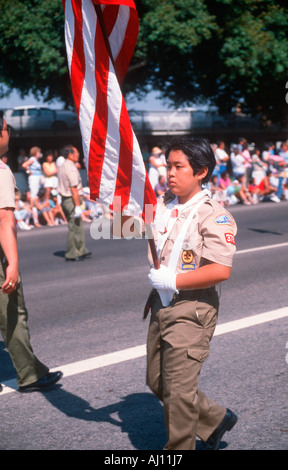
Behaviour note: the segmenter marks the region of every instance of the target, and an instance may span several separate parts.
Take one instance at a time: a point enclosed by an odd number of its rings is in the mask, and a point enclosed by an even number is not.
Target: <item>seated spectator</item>
[[[218,202],[223,206],[224,206],[226,201],[227,201],[227,190],[225,189],[220,188],[219,184],[218,183],[218,177],[215,173],[215,175],[212,175],[212,176],[207,186],[207,187],[211,193],[211,198],[216,200]]]
[[[62,224],[67,224],[67,220],[65,216],[61,205],[61,201],[59,200],[57,190],[53,189],[51,190],[50,199],[50,205],[53,217],[54,217],[55,225]]]
[[[272,171],[268,170],[267,175],[263,178],[258,187],[259,187],[260,193],[259,191],[260,200],[276,202],[276,203],[280,202],[280,199],[276,196],[277,188],[271,184],[270,179],[272,175]]]
[[[164,175],[160,175],[158,179],[158,182],[154,188],[154,191],[157,197],[163,195],[167,191],[168,187],[165,176]]]
[[[42,216],[48,226],[54,226],[55,224],[53,213],[50,206],[50,202],[48,198],[46,196],[46,192],[45,188],[40,188],[38,195],[35,201],[35,207],[37,208],[39,220]]]
[[[21,199],[24,204],[24,208],[31,213],[30,222],[33,220],[34,226],[38,228],[42,227],[38,219],[38,212],[35,206],[34,205],[30,195],[30,191],[24,191],[22,194]]]
[[[250,193],[254,202],[254,204],[258,203],[259,201],[260,190],[258,184],[257,186],[255,178],[251,178],[248,186],[248,190]]]
[[[240,176],[239,179],[234,181],[235,192],[235,196],[239,199],[239,201],[245,205],[249,205],[254,204],[253,198],[250,193],[246,186],[245,182],[246,180],[245,176]]]
[[[220,188],[223,192],[224,195],[225,193],[225,200],[224,205],[229,205],[229,200],[227,199],[234,194],[234,187],[232,184],[231,179],[229,176],[229,175],[228,171],[223,171],[220,176],[220,178],[218,184]]]
[[[14,215],[17,223],[17,227],[21,229],[22,230],[30,230],[34,227],[30,224],[30,220],[32,216],[32,209],[30,208],[26,208],[24,202],[21,200],[19,191],[17,191],[15,195],[15,208]]]
[[[231,185],[231,180],[227,171],[223,171],[220,175],[219,181],[218,183],[220,188],[225,189],[230,185]]]
[[[90,197],[90,191],[89,187],[84,187],[83,190],[82,216],[82,220],[91,222],[94,218],[97,218],[104,214],[106,218],[112,218],[110,213],[108,209],[107,213],[106,217],[105,211],[102,205],[97,202],[91,200]]]

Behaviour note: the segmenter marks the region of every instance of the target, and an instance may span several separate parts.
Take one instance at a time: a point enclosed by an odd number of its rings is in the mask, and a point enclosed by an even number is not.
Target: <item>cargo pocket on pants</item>
[[[195,360],[200,363],[203,363],[207,358],[209,355],[209,350],[205,350],[200,348],[189,348],[187,351],[187,355],[189,359]]]

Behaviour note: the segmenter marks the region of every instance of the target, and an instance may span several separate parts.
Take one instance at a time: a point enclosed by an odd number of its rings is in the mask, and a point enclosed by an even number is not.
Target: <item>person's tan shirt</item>
[[[8,166],[0,160],[0,209],[6,208],[10,208],[15,209],[15,193],[17,190],[15,178],[12,172]]]
[[[80,173],[75,164],[70,160],[66,159],[60,167],[58,173],[58,193],[65,197],[71,197],[72,195],[71,187],[77,187],[79,194],[82,194],[82,182]]]
[[[236,250],[235,241],[235,236],[237,232],[237,226],[235,221],[231,214],[222,206],[216,201],[205,195],[204,201],[199,207],[197,211],[197,219],[195,223],[191,224],[191,230],[187,231],[178,259],[176,273],[185,272],[195,269],[209,262],[213,262],[231,267],[234,254]],[[174,243],[193,206],[180,214],[172,214],[176,219],[174,225],[165,242],[162,248],[160,256],[160,263],[168,267],[168,264]],[[160,213],[166,211],[166,205],[174,199],[174,196],[169,190],[165,195],[160,197],[158,202]],[[154,232],[154,238],[157,246],[157,240],[159,235],[165,233],[168,227],[156,225]],[[151,255],[149,252],[149,259],[152,265]]]

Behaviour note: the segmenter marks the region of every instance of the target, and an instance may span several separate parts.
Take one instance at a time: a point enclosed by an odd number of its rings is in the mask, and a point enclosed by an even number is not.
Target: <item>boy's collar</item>
[[[207,189],[203,189],[195,195],[184,204],[180,204],[179,205],[177,196],[174,195],[170,190],[166,191],[165,195],[164,196],[164,200],[165,206],[173,201],[173,205],[177,205],[178,210],[180,210],[180,212],[184,211],[192,205],[193,205],[197,202],[202,198],[208,196],[210,199],[211,195],[211,192]]]

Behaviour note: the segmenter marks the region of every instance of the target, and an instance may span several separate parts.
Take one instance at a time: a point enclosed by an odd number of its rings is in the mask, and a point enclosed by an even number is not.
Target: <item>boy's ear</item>
[[[201,180],[205,178],[208,172],[208,167],[204,167],[198,171],[197,175],[196,175],[199,180]]]

